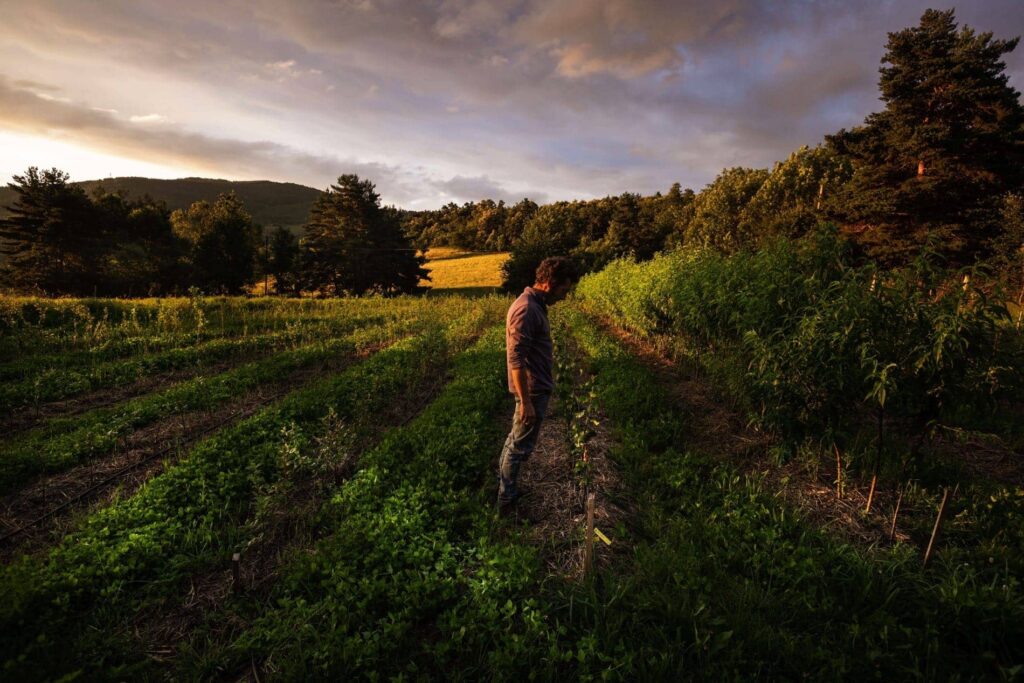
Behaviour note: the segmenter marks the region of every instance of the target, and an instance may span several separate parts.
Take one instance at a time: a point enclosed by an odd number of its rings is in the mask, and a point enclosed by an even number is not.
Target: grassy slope
[[[421,283],[435,290],[473,290],[480,291],[501,287],[501,266],[510,256],[504,252],[485,254],[477,254],[447,247],[434,247],[427,252],[428,262],[426,266],[431,275],[431,281]]]

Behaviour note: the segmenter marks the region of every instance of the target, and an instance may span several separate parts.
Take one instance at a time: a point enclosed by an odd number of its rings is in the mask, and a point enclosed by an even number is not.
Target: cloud
[[[48,93],[44,92],[34,92],[35,97],[45,101],[64,102],[69,102],[72,100],[69,98],[64,96],[60,96],[52,95]]]
[[[295,60],[288,60],[284,61],[269,63],[268,62],[265,66],[273,70],[287,71],[291,72],[295,64]]]
[[[51,84],[47,84],[25,79],[20,79],[15,81],[15,85],[22,88],[34,91],[55,92],[59,92],[62,88]]]
[[[162,123],[167,121],[167,118],[159,114],[155,114],[137,115],[133,115],[129,117],[130,122],[135,123],[147,124],[152,123]],[[101,109],[91,108],[95,111],[105,111]],[[115,114],[117,110],[106,110]]]
[[[323,179],[333,179],[344,173],[355,173],[374,182],[385,201],[402,205],[414,204],[423,197],[424,188],[432,187],[454,196],[481,188],[492,193],[476,196],[511,196],[498,184],[485,178],[438,180],[418,169],[404,169],[394,165],[347,159],[328,154],[314,154],[269,141],[249,141],[213,137],[171,126],[152,127],[133,125],[139,119],[149,121],[151,116],[131,117],[127,122],[117,117],[115,112],[72,103],[49,101],[42,107],[32,92],[10,86],[0,77],[0,125],[7,129],[42,135],[57,131],[81,142],[132,158],[207,169],[211,172],[238,178],[293,180],[320,187],[325,185]]]
[[[541,192],[510,192],[486,176],[469,177],[458,175],[447,180],[431,182],[431,186],[442,192],[444,197],[459,203],[490,198],[496,201],[503,200],[508,204],[513,204],[527,197],[538,203],[544,203],[549,201],[548,194]]]
[[[41,1],[8,7],[0,31],[0,65],[19,79],[2,91],[5,108],[21,101],[20,127],[36,116],[55,129],[108,151],[200,162],[219,173],[288,178],[322,186],[352,164],[377,181],[386,200],[428,206],[489,192],[495,198],[520,199],[518,189],[539,188],[552,200],[667,189],[675,180],[698,189],[728,165],[768,166],[802,144],[815,144],[839,127],[854,125],[877,108],[877,72],[887,33],[913,24],[934,0],[868,3],[792,0],[341,0],[227,0],[215,4],[186,0],[169,4],[153,0],[99,6],[85,0]],[[1024,6],[1017,0],[986,0],[959,9],[959,21],[1009,38],[1006,27],[1024,26]],[[1006,59],[1012,82],[1020,89],[1024,72],[1023,47]],[[164,116],[160,122],[120,118],[118,111]]]

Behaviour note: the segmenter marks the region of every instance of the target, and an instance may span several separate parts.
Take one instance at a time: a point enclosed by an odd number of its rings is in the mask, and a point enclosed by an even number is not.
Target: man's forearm
[[[511,374],[515,391],[520,400],[525,403],[530,399],[530,380],[528,372],[526,368],[512,368]]]

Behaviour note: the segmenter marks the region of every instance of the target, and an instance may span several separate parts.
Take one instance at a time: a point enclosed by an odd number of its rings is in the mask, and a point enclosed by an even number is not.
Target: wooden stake
[[[874,494],[876,489],[877,477],[877,473],[873,473],[873,474],[869,491],[869,494],[865,510],[866,514],[870,512]]]
[[[949,490],[945,487],[933,529],[926,551],[923,561],[923,566],[927,566],[933,553],[934,545],[944,519],[946,509],[949,496]]]
[[[593,560],[594,538],[594,517],[595,497],[595,493],[590,493],[587,497],[587,524],[584,551],[584,576],[589,577],[592,568]]]
[[[841,500],[842,479],[841,460],[840,452],[837,445],[834,444],[835,454],[836,454],[837,472],[836,488],[837,500]]]
[[[232,560],[233,589],[236,594],[242,592],[240,568],[240,553],[233,553]]]
[[[901,486],[899,492],[894,511],[891,526],[889,533],[889,540],[893,541],[895,536],[895,532],[897,520],[903,495],[904,495],[905,487]]]

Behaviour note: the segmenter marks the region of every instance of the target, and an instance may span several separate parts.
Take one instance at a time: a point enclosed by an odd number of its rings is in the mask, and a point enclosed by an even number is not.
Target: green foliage
[[[543,678],[555,662],[569,661],[572,653],[559,651],[555,641],[559,630],[545,612],[545,601],[536,584],[538,566],[535,551],[504,536],[476,490],[501,438],[495,414],[509,402],[501,367],[503,355],[502,328],[494,328],[454,362],[451,381],[434,403],[408,425],[391,431],[378,446],[362,455],[360,471],[340,489],[323,511],[329,533],[315,545],[315,552],[296,554],[266,604],[250,605],[260,612],[242,616],[251,626],[232,637],[222,651],[205,652],[202,660],[229,668],[254,661],[286,679],[370,678],[472,680],[515,677],[531,671]],[[202,669],[194,675],[207,677],[213,669]]]
[[[208,293],[220,293],[237,294],[253,280],[257,245],[260,241],[260,232],[234,193],[221,194],[213,204],[203,201],[192,204],[187,211],[177,210],[170,217],[176,235],[187,243],[187,282]]]
[[[571,257],[582,272],[598,269],[617,257],[631,255],[645,260],[663,248],[669,236],[682,230],[681,225],[692,197],[692,192],[682,193],[677,186],[669,194],[644,197],[631,193],[589,201],[558,202],[540,207],[526,225],[518,240],[513,244],[510,258],[503,267],[503,278],[506,289],[517,291],[532,283],[536,267],[545,257],[559,255]]]
[[[0,491],[8,491],[36,476],[63,471],[79,463],[111,453],[126,435],[155,421],[191,411],[214,409],[249,392],[286,379],[298,371],[346,358],[353,358],[357,352],[432,324],[418,312],[398,307],[384,313],[369,311],[344,317],[329,324],[310,323],[308,329],[298,328],[274,335],[243,339],[237,342],[214,340],[207,345],[171,351],[164,364],[183,358],[198,361],[210,356],[217,358],[259,348],[279,351],[269,356],[213,375],[203,375],[177,383],[163,390],[128,400],[114,406],[96,409],[76,416],[56,418],[5,443],[0,464]],[[108,371],[116,378],[117,374],[157,360],[144,358],[117,364]],[[433,305],[434,315],[441,314],[454,306],[448,300]],[[51,385],[38,385],[49,377],[47,372],[27,388],[38,391]],[[66,384],[56,382],[54,391],[68,391]],[[86,376],[77,378],[83,384],[92,378]]]
[[[1013,679],[1024,660],[1024,606],[1019,561],[1021,492],[1006,490],[953,517],[963,522],[968,540],[963,545],[948,539],[933,570],[921,570],[919,554],[909,545],[863,551],[795,514],[755,477],[745,477],[717,453],[680,450],[694,419],[649,369],[579,313],[568,323],[592,366],[598,399],[620,444],[611,451],[634,500],[643,501],[636,513],[630,558],[598,576],[592,587],[563,588],[558,600],[548,601],[563,628],[558,650],[580,654],[556,674],[565,680],[680,680],[695,676],[710,680],[748,679],[752,674],[768,680],[802,678]],[[551,662],[535,651],[531,659],[535,671]],[[933,497],[917,503],[935,505]]]
[[[94,189],[91,197],[96,216],[90,229],[103,235],[103,261],[99,268],[99,281],[97,289],[108,293],[131,294],[166,294],[183,282],[184,273],[180,263],[185,247],[173,232],[169,212],[165,204],[146,197],[129,200],[125,195],[108,192],[102,184]]]
[[[1017,308],[1016,327],[1020,330],[1024,325],[1024,194],[1009,194],[1004,197],[1000,220],[1002,228],[992,244],[993,258],[994,265],[1002,275],[1014,296]]]
[[[432,246],[446,246],[479,251],[504,251],[509,249],[524,231],[526,225],[538,209],[538,205],[527,197],[509,208],[503,200],[496,202],[486,199],[476,202],[467,202],[461,205],[451,202],[434,211],[406,212],[403,221],[403,229],[418,249],[425,250]]]
[[[267,272],[275,277],[275,286],[278,293],[294,293],[298,287],[298,269],[300,252],[298,239],[290,230],[279,226],[272,231],[269,237],[269,246],[266,267]]]
[[[31,166],[24,175],[14,177],[9,186],[16,194],[17,199],[8,209],[11,215],[0,221],[0,246],[8,259],[0,272],[4,284],[13,288],[50,293],[89,293],[100,284],[98,278],[103,251],[109,235],[98,230],[94,208],[83,190],[68,184],[69,175],[55,168],[42,171]]]
[[[387,295],[419,291],[419,282],[428,274],[423,268],[424,257],[417,255],[401,229],[399,212],[391,207],[382,208],[373,183],[368,180],[362,181],[355,174],[339,176],[338,182],[320,195],[313,207],[301,244],[301,276],[304,289],[330,295],[353,294],[375,292]]]
[[[834,149],[851,160],[855,171],[850,183],[832,201],[832,212],[848,229],[869,256],[889,264],[907,264],[929,233],[940,238],[944,254],[961,265],[985,253],[989,242],[997,233],[1001,195],[1019,190],[1024,182],[1024,111],[1017,92],[1009,85],[1002,56],[1014,50],[1019,40],[995,40],[990,32],[978,34],[968,27],[957,28],[953,11],[926,10],[919,25],[890,34],[879,83],[885,110],[868,116],[863,126],[827,137]]]
[[[41,678],[86,669],[92,677],[109,670],[119,653],[89,648],[97,629],[116,620],[130,620],[140,600],[187,589],[187,580],[196,570],[211,570],[247,540],[241,522],[259,509],[262,495],[273,495],[277,482],[290,473],[316,471],[315,464],[291,455],[295,444],[312,444],[332,457],[351,440],[345,431],[372,432],[381,415],[400,396],[432,385],[451,355],[501,314],[497,299],[479,299],[469,311],[460,302],[423,304],[434,312],[430,331],[398,342],[341,373],[325,377],[198,444],[184,459],[145,485],[136,495],[96,512],[46,556],[24,558],[4,568],[0,581],[4,598],[0,612],[0,627],[7,636],[0,647],[6,677]],[[347,429],[331,427],[340,419],[345,421]]]
[[[685,243],[730,251],[749,245],[748,239],[739,232],[741,216],[745,208],[770,175],[766,170],[735,167],[722,171],[711,184],[699,193],[695,199],[693,217],[686,230]]]
[[[744,247],[755,247],[766,243],[777,237],[799,237],[812,231],[824,216],[824,199],[841,189],[852,173],[849,160],[836,154],[826,146],[810,148],[803,146],[784,161],[778,162],[741,212],[737,229],[738,242]]]
[[[716,353],[730,359],[732,387],[761,424],[796,442],[808,436],[848,439],[868,410],[883,409],[891,416],[905,418],[919,431],[935,420],[956,421],[958,415],[989,411],[1003,398],[1020,398],[1024,386],[1022,344],[1005,323],[1009,315],[1003,302],[984,293],[980,272],[964,287],[949,284],[950,275],[937,271],[926,257],[911,270],[882,273],[869,266],[855,267],[831,231],[824,231],[799,241],[779,240],[759,251],[725,256],[713,251],[686,250],[662,255],[645,265],[620,260],[601,273],[586,276],[576,289],[591,306],[644,334],[680,335],[707,357]]]

